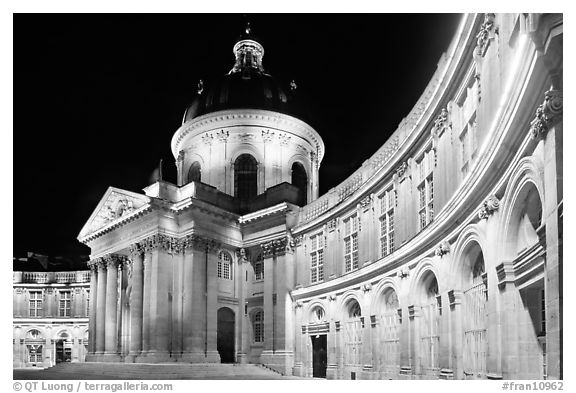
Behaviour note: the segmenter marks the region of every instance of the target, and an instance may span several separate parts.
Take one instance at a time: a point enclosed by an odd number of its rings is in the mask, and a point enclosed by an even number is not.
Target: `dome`
[[[297,117],[301,119],[305,119],[305,106],[299,103],[296,97],[296,85],[293,80],[285,89],[280,82],[265,72],[262,66],[262,59],[264,55],[264,49],[255,36],[251,34],[249,25],[245,32],[240,36],[233,49],[236,59],[234,66],[230,72],[218,79],[208,82],[205,87],[204,81],[199,81],[197,94],[191,105],[187,108],[183,120],[183,124],[204,114],[229,109],[261,109],[279,112]]]

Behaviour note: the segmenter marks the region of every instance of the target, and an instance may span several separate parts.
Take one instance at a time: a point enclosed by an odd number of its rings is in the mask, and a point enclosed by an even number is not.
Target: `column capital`
[[[191,249],[199,251],[206,251],[208,252],[218,250],[222,244],[212,239],[206,238],[202,236],[195,234],[190,234],[181,239],[180,238],[180,243],[181,251],[184,252]]]
[[[264,258],[270,258],[273,256],[279,256],[284,255],[288,253],[292,254],[294,251],[295,243],[294,239],[290,236],[286,236],[268,241],[260,244],[261,250],[262,248]]]
[[[106,265],[109,269],[112,268],[116,268],[120,265],[127,259],[125,256],[117,254],[109,254],[103,257],[103,258]]]

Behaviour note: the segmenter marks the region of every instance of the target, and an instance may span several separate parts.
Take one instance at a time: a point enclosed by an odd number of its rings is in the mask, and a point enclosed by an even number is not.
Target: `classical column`
[[[97,300],[98,274],[97,276],[97,260],[91,260],[88,264],[91,272],[89,296],[89,339],[88,350],[89,354],[87,357],[86,361],[93,361],[93,356],[96,350],[95,347],[96,336]]]
[[[150,309],[149,314],[149,350],[146,358],[153,362],[169,361],[173,360],[170,356],[171,328],[171,307],[172,283],[171,279],[172,275],[172,255],[177,251],[172,249],[176,239],[160,234],[151,237],[149,241],[150,245],[150,273],[149,302]]]
[[[129,361],[133,362],[135,358],[139,355],[142,349],[142,327],[143,305],[143,248],[137,244],[131,246],[132,263],[131,268],[131,275],[129,279],[131,284],[130,301],[130,336]]]
[[[107,284],[106,267],[106,262],[101,258],[97,261],[98,273],[97,287],[96,312],[96,328],[95,351],[96,355],[103,355],[105,348],[105,330],[106,308],[106,288]]]
[[[217,250],[213,247],[208,247],[206,252],[207,262],[207,282],[206,305],[206,320],[207,318],[206,329],[207,346],[206,349],[206,361],[218,363],[220,362],[220,357],[217,348],[217,303],[218,281],[217,274]]]
[[[293,253],[294,245],[293,239],[289,236],[270,241],[261,245],[263,250],[265,275],[264,290],[264,322],[265,343],[261,358],[264,363],[285,374],[291,374],[294,361],[293,340],[294,333],[292,304],[289,292],[294,287],[294,257]]]
[[[205,344],[206,340],[205,334],[206,318],[205,312],[206,304],[206,253],[199,243],[193,239],[187,239],[184,249],[184,289],[183,312],[183,351],[181,359],[184,362],[206,362]]]
[[[264,293],[263,297],[264,319],[264,346],[261,358],[266,365],[270,362],[270,357],[274,352],[274,340],[275,340],[273,327],[274,311],[273,307],[274,277],[274,257],[272,245],[272,241],[261,244],[264,267]]]
[[[109,255],[104,258],[106,262],[107,266],[106,304],[105,333],[105,356],[106,360],[113,361],[119,360],[117,348],[118,347],[117,326],[118,279],[118,270],[117,270],[120,259],[118,255]]]
[[[237,269],[237,273],[234,278],[236,282],[236,292],[238,299],[238,310],[236,314],[236,341],[238,344],[236,350],[236,361],[239,363],[248,363],[248,352],[250,351],[247,333],[248,333],[248,326],[250,322],[247,313],[245,301],[246,297],[246,291],[247,269],[249,262],[244,249],[240,249],[238,257]]]
[[[143,275],[142,306],[142,339],[140,355],[135,360],[135,362],[146,363],[147,361],[146,357],[150,348],[150,299],[151,255],[152,244],[146,239],[140,244],[144,253],[143,256]]]

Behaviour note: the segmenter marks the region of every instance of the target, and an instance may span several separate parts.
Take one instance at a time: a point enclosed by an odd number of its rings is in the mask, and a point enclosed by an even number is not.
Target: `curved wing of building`
[[[171,142],[178,170],[178,185],[160,180],[145,189],[145,195],[110,188],[78,237],[92,249],[92,268],[89,360],[137,362],[259,362],[286,374],[335,378],[556,379],[562,377],[562,305],[561,296],[563,195],[562,178],[562,14],[472,14],[464,16],[453,40],[423,94],[386,143],[350,177],[322,197],[318,195],[318,170],[325,148],[320,136],[307,122],[293,85],[284,86],[263,70],[264,48],[248,29],[234,46],[235,62],[229,74],[212,82],[200,82],[197,96]]]

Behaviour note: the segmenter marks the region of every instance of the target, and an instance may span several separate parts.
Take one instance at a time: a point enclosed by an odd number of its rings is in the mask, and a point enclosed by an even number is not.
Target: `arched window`
[[[255,158],[249,154],[241,154],[236,160],[234,164],[234,195],[241,199],[248,200],[257,195],[257,162]]]
[[[264,340],[264,321],[263,312],[264,311],[260,310],[253,314],[253,318],[252,322],[253,326],[253,336],[254,342],[263,342]]]
[[[392,289],[388,289],[383,295],[380,320],[380,349],[378,352],[380,356],[380,367],[382,371],[392,374],[397,373],[399,368],[399,357],[400,353],[399,346],[399,317],[398,312],[399,304],[396,292]]]
[[[232,280],[232,261],[230,256],[227,252],[221,251],[218,256],[217,277],[220,278]]]
[[[345,365],[352,366],[357,366],[361,364],[362,339],[364,320],[361,314],[361,308],[356,300],[350,300],[346,306],[347,317],[344,326],[345,347],[344,360]]]
[[[193,181],[197,182],[201,182],[201,167],[200,162],[196,161],[192,163],[188,172],[188,183],[192,182]]]
[[[307,194],[308,180],[306,172],[304,167],[300,162],[295,162],[292,166],[291,181],[292,185],[298,188],[300,192],[297,205],[302,206],[307,203]]]
[[[463,361],[464,371],[467,376],[481,377],[486,375],[487,331],[486,321],[487,319],[486,311],[487,303],[487,291],[485,269],[483,255],[479,246],[475,246],[471,252],[473,258],[471,266],[471,278],[468,283],[468,287],[464,292],[464,316],[463,320],[464,330],[464,342]]]
[[[425,286],[424,289],[422,309],[422,320],[420,333],[421,365],[423,374],[431,375],[435,375],[439,372],[439,367],[440,313],[438,301],[438,286],[436,278],[433,273],[429,273],[424,282]]]

